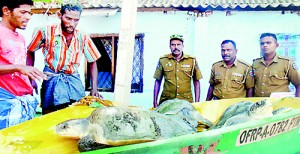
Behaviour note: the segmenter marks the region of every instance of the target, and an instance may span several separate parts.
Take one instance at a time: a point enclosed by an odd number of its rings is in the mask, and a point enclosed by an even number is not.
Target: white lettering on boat
[[[263,140],[268,138],[273,137],[279,134],[287,132],[298,127],[300,122],[300,116],[296,116],[294,117],[288,118],[283,120],[272,123],[267,124],[262,126],[252,128],[240,130],[240,132],[236,140],[236,146],[240,146],[252,143]]]

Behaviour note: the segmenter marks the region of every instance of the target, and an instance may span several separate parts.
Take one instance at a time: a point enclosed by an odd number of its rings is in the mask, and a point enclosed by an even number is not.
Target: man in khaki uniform
[[[223,60],[217,62],[212,65],[210,80],[209,81],[210,85],[208,91],[206,100],[208,101],[214,99],[238,98],[239,97],[252,97],[253,95],[254,80],[251,66],[244,62],[236,58],[237,50],[235,41],[229,40],[224,40],[221,44],[221,53]]]
[[[292,59],[285,57],[280,56],[276,54],[276,49],[279,45],[277,42],[277,38],[275,34],[269,33],[263,33],[260,37],[260,44],[262,56],[261,58],[258,58],[253,61],[253,67],[255,82],[254,97],[269,97],[272,92],[288,92],[291,90],[288,88],[290,81],[294,85],[296,90],[295,95],[296,97],[300,97],[300,73],[296,65]]]
[[[184,99],[192,103],[193,102],[193,98],[191,90],[191,80],[193,79],[194,88],[195,96],[195,101],[199,103],[200,95],[200,81],[199,81],[202,77],[201,73],[196,60],[195,57],[192,57],[183,53],[183,46],[184,48],[183,41],[184,41],[182,35],[172,35],[170,38],[170,45],[171,53],[163,56],[160,58],[154,75],[155,80],[154,89],[154,97],[153,106],[155,109],[158,105],[157,101],[161,83],[163,78],[164,78],[163,92],[162,92],[159,103],[167,100],[176,98],[180,99]]]

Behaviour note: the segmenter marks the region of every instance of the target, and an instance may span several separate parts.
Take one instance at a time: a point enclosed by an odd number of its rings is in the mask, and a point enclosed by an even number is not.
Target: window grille
[[[118,39],[118,35],[117,34],[113,35],[91,35],[93,41],[101,54],[101,58],[97,59],[98,77],[98,91],[114,92],[114,85],[116,66],[117,51]],[[138,34],[135,38],[135,42],[133,58],[132,76],[131,87],[131,93],[143,92],[143,78],[144,60],[143,56],[144,46],[144,34]],[[87,64],[86,71],[86,90],[91,90],[91,81],[89,67]]]

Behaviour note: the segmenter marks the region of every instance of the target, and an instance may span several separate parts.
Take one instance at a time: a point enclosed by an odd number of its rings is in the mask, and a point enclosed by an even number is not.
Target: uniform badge
[[[160,67],[160,63],[158,62],[156,69],[158,69]]]
[[[239,77],[243,77],[243,75],[239,73],[235,73],[235,72],[231,74],[234,76]]]
[[[295,61],[292,65],[293,69],[296,70],[298,69],[296,64]]]
[[[254,75],[254,71],[253,70],[249,70],[249,74],[252,78]]]
[[[181,68],[190,68],[190,65],[181,65]]]
[[[165,65],[171,67],[173,65],[171,64],[173,63],[169,62]]]

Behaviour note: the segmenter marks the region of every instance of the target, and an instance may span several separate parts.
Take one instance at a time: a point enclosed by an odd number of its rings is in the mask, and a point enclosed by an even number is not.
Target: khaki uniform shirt
[[[231,68],[227,68],[227,66],[223,60],[217,62],[212,65],[211,74],[210,81],[208,82],[214,86],[213,95],[213,96],[219,98],[217,99],[233,98],[242,97],[246,97],[246,89],[253,88],[254,86],[254,81],[253,74],[251,74],[252,69],[250,65],[240,60],[236,59],[233,64]]]
[[[266,65],[263,58],[263,57],[255,59],[253,62],[253,67],[255,82],[255,91],[254,96],[257,97],[269,97],[272,92],[288,92],[290,91],[288,87],[290,82],[291,82],[295,85],[299,85],[300,83],[300,74],[295,63],[291,59],[284,57],[276,55],[273,60],[268,67]]]
[[[176,60],[172,55],[171,53],[160,58],[155,72],[154,77],[157,80],[162,80],[163,76],[164,78],[164,84],[162,93],[159,102],[161,103],[166,100],[171,99],[177,98],[180,99],[184,99],[190,102],[193,102],[193,97],[191,91],[191,79],[199,80],[203,77],[198,66],[197,62],[195,58],[184,54],[181,60],[180,61],[176,61]]]

